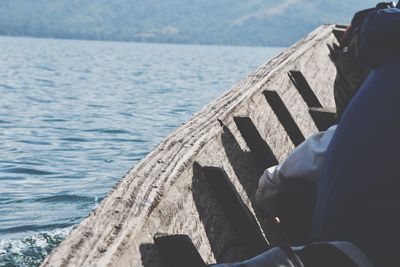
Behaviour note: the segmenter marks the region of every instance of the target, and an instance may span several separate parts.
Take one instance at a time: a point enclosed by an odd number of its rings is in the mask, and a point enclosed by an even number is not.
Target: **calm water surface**
[[[221,94],[266,60],[278,54],[283,49],[277,48],[203,46],[98,42],[0,37],[0,252],[0,266],[37,266],[54,246],[101,201],[113,185],[133,166],[167,135],[172,132],[203,106]]]

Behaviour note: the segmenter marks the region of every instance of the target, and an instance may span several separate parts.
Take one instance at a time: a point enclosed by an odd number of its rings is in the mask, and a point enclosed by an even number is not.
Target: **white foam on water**
[[[53,248],[59,244],[72,230],[73,226],[65,228],[58,229],[51,231],[46,231],[34,234],[30,236],[20,239],[12,239],[0,240],[0,266],[6,265],[9,266],[32,266],[39,265]]]

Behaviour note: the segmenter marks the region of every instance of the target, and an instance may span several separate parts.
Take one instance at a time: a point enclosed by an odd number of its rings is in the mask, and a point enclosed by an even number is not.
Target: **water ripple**
[[[33,200],[34,202],[51,203],[53,202],[58,203],[60,202],[65,203],[69,202],[72,203],[82,202],[93,203],[94,199],[93,197],[84,196],[74,195],[63,194],[61,195],[52,196],[37,198]]]
[[[2,168],[1,167],[0,172],[5,173],[25,174],[36,175],[53,175],[57,173],[53,172],[41,170],[31,168],[19,167],[13,167],[11,168]]]
[[[85,130],[85,132],[92,132],[108,134],[131,134],[131,132],[126,130],[118,129],[88,129],[90,130]]]
[[[24,225],[6,228],[0,229],[0,234],[1,234],[8,233],[6,234],[12,233],[31,232],[49,231],[73,226],[73,224],[71,223],[63,223],[59,224],[55,224],[39,225]]]
[[[50,142],[38,140],[17,140],[17,142],[29,144],[38,145],[51,145],[52,143]]]
[[[60,138],[60,140],[71,142],[92,142],[93,140],[89,138],[77,137],[67,137],[63,138]]]
[[[6,89],[10,90],[14,90],[15,88],[9,85],[4,84],[0,84],[0,87]]]
[[[34,97],[27,97],[27,99],[33,102],[40,103],[50,103],[53,101],[51,100],[41,99]]]
[[[47,71],[51,71],[51,72],[55,71],[55,69],[49,66],[39,65],[35,67],[39,68],[38,69]]]
[[[69,120],[58,118],[48,118],[46,119],[42,119],[43,122],[65,122]]]

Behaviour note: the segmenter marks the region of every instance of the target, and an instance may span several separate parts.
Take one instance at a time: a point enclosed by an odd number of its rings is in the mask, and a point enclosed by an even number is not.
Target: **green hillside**
[[[293,0],[194,0],[190,1],[176,0],[111,0],[0,0],[0,34],[64,38],[160,42],[215,44],[238,45],[272,45],[285,46],[291,44],[322,23],[347,23],[355,11],[375,5],[375,1]]]

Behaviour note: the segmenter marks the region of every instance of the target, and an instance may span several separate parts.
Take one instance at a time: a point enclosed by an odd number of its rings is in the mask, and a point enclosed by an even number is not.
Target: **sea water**
[[[278,54],[282,48],[207,46],[127,43],[0,37],[0,266],[37,266],[44,258],[105,196],[127,171],[139,161],[166,136],[186,121],[203,106],[220,95],[268,59]]]

